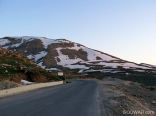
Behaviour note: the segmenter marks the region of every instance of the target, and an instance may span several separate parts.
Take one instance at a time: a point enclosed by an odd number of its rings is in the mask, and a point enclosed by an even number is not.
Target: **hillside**
[[[45,82],[49,81],[50,75],[47,71],[38,66],[33,62],[26,57],[17,52],[13,52],[13,51],[2,48],[0,48],[0,81],[5,80],[10,80],[19,83],[22,79],[34,82]],[[55,80],[57,78],[52,78],[51,76],[51,80]]]
[[[98,70],[111,68],[112,69],[116,69],[120,67],[127,69],[144,70],[152,69],[154,68],[148,65],[138,64],[132,62],[126,61],[111,55],[92,49],[91,49],[80,44],[69,41],[65,39],[51,39],[43,37],[38,37],[24,36],[22,37],[8,37],[0,38],[0,46],[8,49],[22,53],[28,57],[28,58],[33,60],[40,66],[46,69],[51,70],[58,68],[59,69],[67,68],[71,69],[86,70]]]

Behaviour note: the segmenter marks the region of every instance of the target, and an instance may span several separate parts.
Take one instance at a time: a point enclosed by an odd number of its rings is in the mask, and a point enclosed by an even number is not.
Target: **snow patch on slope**
[[[0,46],[6,45],[7,44],[11,42],[7,39],[0,39]]]
[[[125,62],[127,63],[112,63],[104,62],[100,62],[95,65],[101,65],[109,67],[116,68],[119,66],[122,66],[124,68],[128,68],[126,69],[131,68],[137,68],[146,69],[150,69],[150,68],[137,65],[134,63]]]
[[[82,47],[84,48],[82,49],[88,53],[88,60],[91,61],[97,61],[96,57],[98,57],[102,58],[102,60],[108,61],[112,60],[116,60],[116,58],[112,58],[111,56],[106,55],[99,52],[86,47]]]
[[[60,60],[61,61],[56,63],[59,65],[63,65],[61,66],[67,67],[71,69],[87,69],[89,68],[84,65],[74,64],[82,61],[83,61],[83,60],[79,58],[73,59],[71,59],[67,56],[69,55],[65,55],[61,53],[63,52],[59,51],[63,48],[56,48],[56,49],[59,55],[55,58],[59,58]],[[72,49],[74,48],[70,48],[68,49]]]
[[[31,41],[35,39],[35,38],[32,37],[34,36],[26,36],[18,37],[15,36],[11,37],[8,38],[16,38],[18,41],[18,39],[21,40],[21,41],[15,44],[10,45],[3,47],[5,48],[9,48],[9,47],[13,48],[14,47],[18,47],[24,43],[26,41]],[[5,45],[9,43],[10,43],[12,42],[7,39],[0,39],[0,46],[1,44]],[[2,42],[3,42],[3,43],[2,44]]]
[[[63,48],[56,48],[57,52],[58,52],[58,56],[57,56],[60,60],[61,61],[56,63],[59,65],[65,66],[69,64],[69,65],[72,64],[78,63],[79,62],[83,60],[79,58],[73,59],[71,59],[67,56],[69,55],[65,55],[61,53],[63,52],[59,51]]]
[[[18,47],[25,42],[24,41],[23,38],[20,43],[14,44],[10,46],[12,47]]]
[[[47,52],[44,51],[40,52],[40,53],[35,55],[35,61],[36,61],[46,56],[47,54]]]
[[[37,64],[39,65],[39,66],[45,69],[47,67],[43,65],[43,62],[41,62]]]
[[[45,48],[49,47],[47,46],[53,43],[59,43],[59,42],[53,39],[50,39],[42,37],[43,38],[37,38],[41,40]]]
[[[74,64],[72,65],[65,65],[65,67],[67,67],[71,69],[90,69],[84,65]]]
[[[30,59],[34,59],[36,61],[46,56],[47,54],[47,52],[43,51],[39,52],[38,54],[34,55],[28,55],[27,57]]]
[[[61,43],[65,42],[66,43],[70,43],[70,41],[63,39],[51,39],[43,37],[39,37],[41,38],[37,38],[41,40],[45,48],[47,49],[48,45],[50,45],[54,43]]]

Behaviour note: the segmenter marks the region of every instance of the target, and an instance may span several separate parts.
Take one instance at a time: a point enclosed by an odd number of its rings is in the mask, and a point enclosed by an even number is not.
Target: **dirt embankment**
[[[138,83],[111,78],[106,78],[99,82],[100,83],[99,88],[100,86],[100,93],[99,91],[100,97],[100,103],[102,116],[106,116],[104,115],[111,116],[152,116],[156,116],[156,88],[150,89],[141,85]]]

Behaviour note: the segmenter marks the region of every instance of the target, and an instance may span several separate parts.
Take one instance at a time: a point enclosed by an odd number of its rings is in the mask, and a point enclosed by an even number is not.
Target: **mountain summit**
[[[34,60],[38,65],[48,70],[61,69],[67,68],[68,69],[78,69],[82,71],[83,70],[105,70],[109,68],[114,69],[119,68],[143,70],[147,70],[153,68],[150,65],[138,64],[132,62],[126,61],[111,55],[92,49],[80,44],[72,42],[68,40],[64,39],[51,39],[43,37],[23,36],[21,37],[6,37],[0,38],[0,47],[6,48],[11,50],[16,51],[25,55],[30,59]]]

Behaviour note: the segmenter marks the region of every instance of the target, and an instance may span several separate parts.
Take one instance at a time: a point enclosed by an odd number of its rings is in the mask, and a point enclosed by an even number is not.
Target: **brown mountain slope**
[[[19,84],[22,79],[35,82],[47,82],[51,77],[51,80],[55,80],[57,78],[54,78],[45,70],[38,66],[33,62],[26,57],[17,52],[13,52],[13,51],[1,48],[0,49],[0,80],[11,80],[17,82]]]

